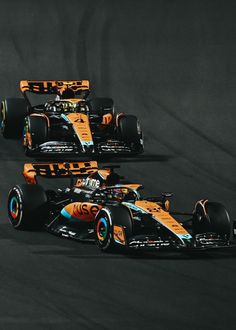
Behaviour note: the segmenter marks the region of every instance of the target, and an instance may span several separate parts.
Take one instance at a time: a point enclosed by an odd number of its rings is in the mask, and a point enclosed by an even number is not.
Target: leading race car
[[[233,233],[232,223],[226,210],[222,204],[205,200],[198,201],[192,213],[170,211],[170,194],[164,193],[159,197],[142,198],[140,193],[141,185],[127,182],[114,171],[115,166],[99,169],[95,161],[89,162],[37,164],[29,163],[24,165],[24,176],[27,183],[14,186],[10,191],[8,201],[8,214],[10,222],[15,229],[22,229],[37,228],[44,225],[46,230],[54,234],[74,239],[80,241],[96,241],[101,251],[111,251],[115,249],[148,250],[166,250],[170,249],[183,250],[216,248],[229,246]],[[62,177],[60,178],[70,177],[71,183],[67,189],[45,190],[37,182],[37,176],[41,176],[53,178]]]
[[[89,80],[69,81],[32,81],[22,80],[20,83],[20,89],[24,98],[8,98],[2,101],[1,108],[2,121],[1,126],[2,135],[6,138],[12,138],[19,139],[23,137],[23,143],[26,155],[30,156],[57,155],[99,155],[103,154],[116,155],[129,155],[143,153],[143,142],[142,133],[139,122],[136,116],[122,113],[115,113],[113,100],[109,98],[94,98],[88,99],[89,91]],[[54,99],[41,104],[33,105],[28,96],[27,92],[31,92],[31,98],[36,94],[41,97],[47,95],[55,95]]]

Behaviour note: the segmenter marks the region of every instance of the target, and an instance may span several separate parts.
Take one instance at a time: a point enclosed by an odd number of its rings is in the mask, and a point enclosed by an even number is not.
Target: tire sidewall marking
[[[112,236],[112,232],[113,228],[112,224],[111,215],[109,210],[104,208],[104,209],[101,210],[106,214],[102,217],[105,219],[106,218],[109,222],[109,226],[107,226],[108,230],[106,237],[104,240],[104,241],[99,240],[99,236],[98,239],[98,244],[102,247],[100,248],[105,249],[111,244]],[[104,245],[104,242],[107,238],[107,241]],[[96,229],[97,231],[97,228]]]
[[[11,194],[11,200],[9,204],[9,212],[10,210],[10,204],[13,198],[15,198],[17,200],[18,204],[18,213],[16,218],[14,218],[10,215],[12,220],[10,222],[17,227],[19,226],[22,220],[23,211],[22,213],[23,206],[22,193],[20,187],[14,187],[10,192],[9,197]],[[18,223],[15,223],[16,222]]]

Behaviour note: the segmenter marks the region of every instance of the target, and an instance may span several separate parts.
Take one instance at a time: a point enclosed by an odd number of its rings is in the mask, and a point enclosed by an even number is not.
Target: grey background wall
[[[138,115],[145,134],[146,162],[124,162],[121,172],[131,179],[141,181],[150,195],[162,191],[173,191],[175,195],[173,206],[191,211],[197,199],[204,198],[223,202],[234,219],[236,215],[235,153],[236,63],[236,25],[235,21],[236,5],[234,1],[140,0],[98,0],[88,1],[72,0],[28,1],[0,0],[0,93],[2,97],[19,95],[18,83],[22,79],[90,79],[92,92],[100,96],[112,96],[120,110]],[[163,257],[151,260],[135,260],[117,257],[102,257],[93,246],[81,246],[39,233],[14,233],[8,225],[5,206],[7,191],[12,185],[21,180],[21,170],[24,158],[19,144],[0,138],[1,220],[0,242],[2,251],[1,267],[6,282],[2,290],[3,313],[0,320],[7,330],[30,326],[50,329],[55,326],[71,329],[78,326],[91,329],[95,326],[106,329],[122,327],[139,329],[145,324],[151,329],[154,324],[160,324],[159,329],[184,328],[195,322],[197,328],[215,329],[215,315],[218,315],[219,330],[236,320],[230,305],[234,298],[231,292],[235,287],[235,268],[234,253],[214,259],[176,260]],[[28,304],[18,296],[24,293],[31,306],[26,316],[25,311]],[[222,282],[222,278],[230,279],[230,284]],[[42,294],[34,301],[33,297],[39,294],[42,289]],[[156,305],[161,293],[160,308]],[[172,302],[178,298],[177,306]],[[117,298],[117,290],[122,297]],[[96,302],[98,296],[104,298]],[[12,303],[16,313],[10,308]],[[209,295],[205,298],[206,289]]]

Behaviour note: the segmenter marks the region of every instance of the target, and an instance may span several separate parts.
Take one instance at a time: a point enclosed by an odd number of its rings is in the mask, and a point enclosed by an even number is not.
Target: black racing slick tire
[[[221,203],[215,202],[210,202],[206,201],[203,208],[202,203],[198,202],[195,209],[195,213],[193,219],[193,232],[196,234],[200,233],[211,232],[224,235],[231,239],[233,230],[232,223],[230,219],[229,215],[225,207]]]
[[[107,113],[109,113],[113,112],[114,102],[111,98],[97,97],[98,98],[93,98],[87,101],[88,106],[91,114],[101,116]]]
[[[34,149],[40,145],[41,144],[47,141],[48,137],[48,126],[46,118],[43,116],[35,116],[31,115],[33,116],[28,116],[25,123],[25,144],[26,152],[30,153],[30,151]]]
[[[132,234],[132,221],[131,216],[129,211],[126,207],[122,206],[107,206],[100,210],[96,217],[95,222],[95,232],[96,240],[97,244],[101,251],[106,252],[113,252],[116,250],[123,251],[127,249],[128,241]]]
[[[136,116],[132,115],[123,115],[119,118],[118,125],[118,138],[128,144],[133,146],[138,152],[140,148],[141,150],[142,148],[142,133],[140,125],[138,120]]]
[[[27,104],[25,100],[21,98],[8,98],[4,100],[3,100],[1,104],[1,128],[2,134],[5,138],[10,139],[19,139],[23,136],[24,120],[28,113],[27,106]]]
[[[47,205],[47,198],[46,194],[41,186],[37,184],[34,185],[24,184],[14,186],[10,191],[8,198],[8,217],[11,224],[15,229],[23,230],[32,229],[37,229],[41,227],[46,215]]]

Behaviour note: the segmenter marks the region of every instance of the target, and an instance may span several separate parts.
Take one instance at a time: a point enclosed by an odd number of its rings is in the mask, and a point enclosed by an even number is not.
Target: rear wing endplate
[[[21,80],[20,83],[20,89],[23,94],[27,93],[25,92],[30,92],[38,94],[60,94],[65,90],[68,88],[72,89],[76,95],[82,91],[89,91],[89,81],[87,80],[79,80],[67,81],[59,80],[61,81],[47,80],[38,81],[36,80]]]
[[[28,184],[37,184],[37,176],[49,178],[63,178],[75,176],[83,176],[88,175],[98,170],[98,166],[96,161],[90,161],[86,162],[52,163],[25,163],[24,166],[23,175],[25,179]]]

